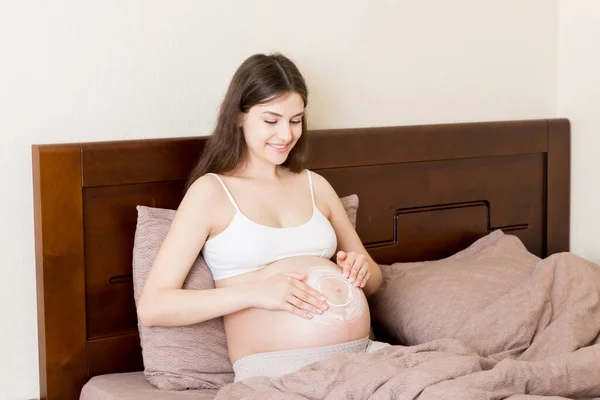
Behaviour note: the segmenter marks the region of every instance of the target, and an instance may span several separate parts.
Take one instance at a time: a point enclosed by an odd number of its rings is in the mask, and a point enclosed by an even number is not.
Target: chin
[[[277,166],[281,166],[287,159],[287,157],[283,158],[275,159],[271,159],[270,161],[271,163]]]
[[[276,165],[280,165],[284,163],[288,158],[289,153],[287,154],[282,154],[278,155],[268,154],[265,158],[266,160],[272,164]]]

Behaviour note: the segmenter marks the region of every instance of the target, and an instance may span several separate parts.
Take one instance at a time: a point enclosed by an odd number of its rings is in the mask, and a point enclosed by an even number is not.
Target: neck
[[[257,160],[249,159],[241,165],[237,172],[239,175],[250,178],[265,180],[277,180],[281,177],[285,167],[280,166],[271,164]]]

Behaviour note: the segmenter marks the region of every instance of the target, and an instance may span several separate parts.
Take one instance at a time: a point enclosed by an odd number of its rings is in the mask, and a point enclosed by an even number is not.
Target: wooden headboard
[[[453,254],[494,229],[502,229],[519,237],[531,252],[543,257],[569,248],[570,126],[566,119],[539,120],[310,131],[311,168],[328,178],[340,197],[356,193],[360,200],[356,229],[374,259],[382,264],[404,261],[437,259]],[[186,177],[202,150],[206,138],[196,137],[32,146],[33,160],[40,378],[41,397],[53,400],[77,399],[81,388],[90,377],[101,374],[139,370],[143,369],[133,296],[131,262],[137,215],[136,204],[177,209]]]

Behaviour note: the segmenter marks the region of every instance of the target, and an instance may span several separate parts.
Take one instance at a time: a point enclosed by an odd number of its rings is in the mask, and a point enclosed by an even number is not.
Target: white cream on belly
[[[353,321],[359,318],[363,313],[363,306],[362,291],[354,286],[339,272],[326,267],[315,267],[311,269],[305,282],[309,286],[323,294],[327,298],[328,308],[323,314],[313,314],[311,320],[316,323],[333,327],[338,326],[343,327],[345,323]]]

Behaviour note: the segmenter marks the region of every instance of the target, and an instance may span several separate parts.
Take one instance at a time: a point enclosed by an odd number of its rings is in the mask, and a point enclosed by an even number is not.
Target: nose
[[[292,138],[292,129],[291,125],[288,123],[286,124],[282,124],[281,128],[279,130],[278,128],[277,136],[279,140],[286,143],[290,142]]]

